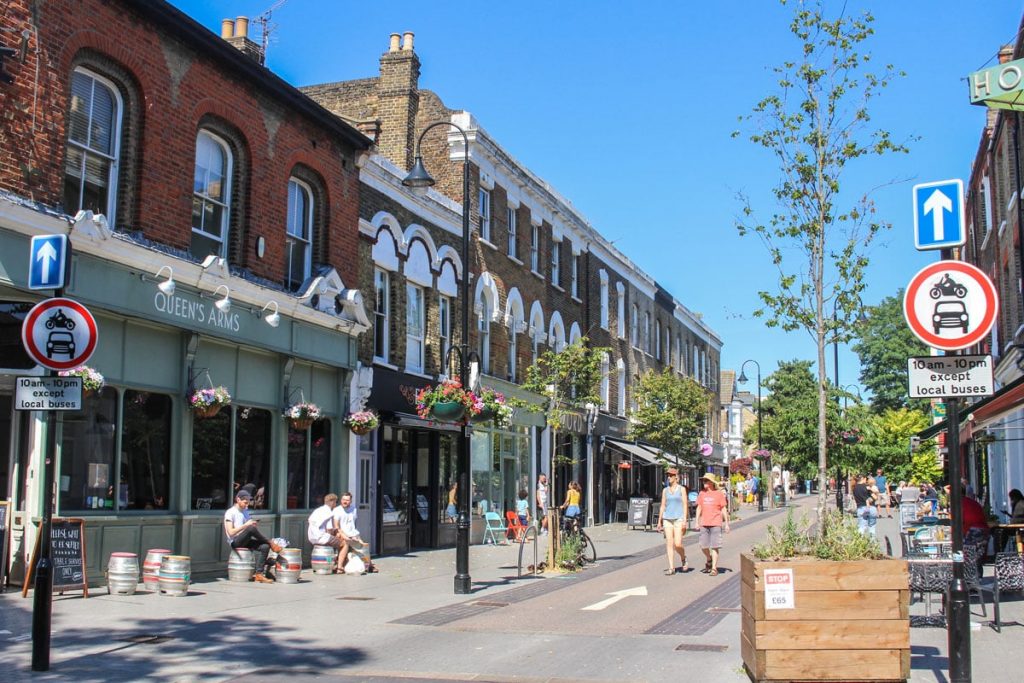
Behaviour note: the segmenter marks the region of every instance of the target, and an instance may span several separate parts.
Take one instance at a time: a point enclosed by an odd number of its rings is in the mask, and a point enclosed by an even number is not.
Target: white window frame
[[[662,337],[661,330],[661,324],[660,319],[655,319],[655,358],[660,361],[661,359],[662,348],[661,337]]]
[[[551,283],[556,286],[560,286],[560,268],[561,242],[552,240],[551,247]]]
[[[607,275],[605,271],[601,269],[600,274],[600,327],[605,330],[609,330],[609,284]]]
[[[446,364],[446,360],[451,344],[451,329],[452,297],[442,294],[438,297],[438,329],[440,356],[439,361],[439,366],[441,369],[441,374],[448,374],[448,368]]]
[[[571,257],[571,296],[578,299],[579,297],[579,265],[580,255],[574,253]]]
[[[617,365],[618,394],[617,399],[617,412],[619,416],[625,416],[626,412],[626,392],[625,369],[624,365],[620,359]]]
[[[481,297],[481,308],[478,323],[479,338],[478,341],[478,354],[480,358],[480,370],[481,374],[490,374],[490,364],[491,356],[490,352],[491,342],[491,321],[492,311],[490,303],[486,297]]]
[[[426,301],[424,288],[407,281],[406,286],[406,371],[422,373],[425,365],[425,342],[426,324],[425,305]],[[413,318],[416,308],[410,305],[414,297],[418,300],[418,320]],[[411,350],[418,350],[419,364],[412,362]],[[419,336],[413,333],[417,326],[419,330]]]
[[[507,208],[508,234],[508,238],[507,255],[512,258],[518,259],[517,230],[517,209]]]
[[[374,360],[385,363],[389,363],[390,351],[390,303],[391,273],[384,269],[377,267],[374,270],[374,289],[375,293],[374,310]],[[383,297],[381,294],[382,284],[383,286]]]
[[[110,163],[108,175],[106,218],[111,226],[115,225],[116,217],[117,185],[119,174],[119,164],[124,105],[120,92],[114,82],[88,69],[79,67],[72,72],[72,78],[77,74],[92,80],[92,94],[89,101],[95,103],[95,89],[98,84],[111,92],[115,110],[111,120],[113,128],[110,133],[111,137],[111,155],[92,148],[89,140],[84,142],[71,139],[69,120],[68,125],[67,145],[76,147],[82,151],[82,164],[78,190],[78,207],[82,209],[86,173],[85,168],[88,156],[93,155],[107,159]],[[93,129],[93,115],[90,109],[88,120],[89,137],[91,138]],[[62,178],[67,179],[67,174],[64,170]],[[71,207],[65,207],[70,211]]]
[[[509,330],[508,374],[507,380],[511,382],[516,382],[517,364],[517,340],[519,323],[513,317]]]
[[[534,272],[539,273],[540,254],[540,230],[539,226],[531,225],[531,270]]]
[[[626,339],[626,326],[625,303],[625,288],[623,287],[621,281],[617,285],[617,329],[619,339]]]
[[[286,249],[286,270],[285,285],[292,291],[297,291],[303,282],[307,280],[311,274],[312,262],[312,246],[314,234],[314,202],[312,189],[308,184],[297,178],[291,177],[288,184],[288,198],[286,236],[286,245],[293,244],[301,245],[302,256],[303,262],[300,267],[301,277],[295,280],[296,284],[292,289],[292,281],[293,263],[290,261],[295,249]],[[294,231],[300,227],[295,213],[297,208],[293,203],[293,199],[297,196],[303,196],[307,210],[301,227],[306,236],[298,234]]]
[[[644,322],[643,331],[642,329],[643,335],[644,351],[650,356],[652,348],[651,339],[651,316],[649,311],[644,311],[643,318]]]
[[[600,395],[602,403],[602,409],[608,413],[610,410],[610,358],[608,354],[603,352],[601,362],[601,372]]]
[[[634,303],[631,307],[630,332],[630,342],[632,347],[638,349],[640,348],[639,317],[639,310],[638,305]]]
[[[491,243],[491,196],[490,191],[481,187],[478,192],[478,210],[480,218],[480,238]]]
[[[192,233],[201,235],[203,238],[218,242],[220,246],[216,255],[222,258],[226,257],[226,253],[229,236],[231,209],[231,199],[233,172],[233,156],[229,145],[224,139],[206,129],[202,129],[197,133],[195,150],[196,154],[194,167],[198,165],[199,144],[201,139],[208,138],[214,145],[222,150],[224,157],[224,182],[223,201],[215,199],[206,194],[198,193],[193,187],[193,198],[199,198],[201,202],[208,202],[222,207],[221,230],[220,236],[210,233],[200,227],[192,226]]]

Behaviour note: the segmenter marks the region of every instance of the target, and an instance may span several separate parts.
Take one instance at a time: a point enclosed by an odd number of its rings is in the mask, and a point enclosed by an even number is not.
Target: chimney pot
[[[414,33],[410,31],[406,31],[403,36],[402,51],[413,51]]]
[[[397,33],[392,33],[390,36],[389,52],[393,53],[399,51],[400,47],[400,42],[401,36]]]
[[[222,20],[221,37],[222,39],[226,39],[231,38],[234,34],[235,20],[228,18]]]
[[[248,38],[248,31],[249,19],[243,15],[236,18],[235,27],[235,37]]]

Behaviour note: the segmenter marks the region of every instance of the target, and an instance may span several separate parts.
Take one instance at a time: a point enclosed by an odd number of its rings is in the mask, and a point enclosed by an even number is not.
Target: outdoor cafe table
[[[995,524],[990,527],[995,540],[995,551],[1000,552],[1004,549],[1006,540],[1011,534],[1015,535],[1016,541],[1016,553],[1024,552],[1024,524]]]
[[[926,614],[922,617],[911,617],[911,625],[935,625],[934,621],[941,620],[941,625],[945,624],[945,612],[935,616],[931,615],[931,595],[938,594],[944,596],[952,580],[953,572],[952,558],[948,555],[934,556],[917,552],[910,554],[907,558],[909,574],[909,587],[911,594],[920,593],[926,605]]]

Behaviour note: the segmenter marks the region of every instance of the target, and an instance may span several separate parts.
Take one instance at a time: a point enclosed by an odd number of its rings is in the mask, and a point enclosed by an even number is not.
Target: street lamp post
[[[420,151],[423,138],[432,129],[439,126],[448,126],[457,130],[463,137],[465,149],[463,163],[462,242],[461,317],[461,344],[450,347],[449,354],[456,351],[459,356],[459,369],[460,379],[467,387],[469,379],[469,263],[470,254],[469,153],[468,137],[461,127],[449,121],[436,121],[424,128],[417,141],[414,165],[402,182],[404,186],[424,191],[436,183],[424,167]],[[470,462],[470,433],[466,423],[461,426],[460,446],[458,451],[457,470],[458,489],[457,501],[458,509],[456,547],[456,573],[454,577],[454,594],[467,594],[471,593],[472,581],[469,573],[470,499],[469,468]],[[445,368],[449,364],[445,358]]]
[[[748,380],[744,372],[744,369],[747,363],[753,363],[757,369],[756,380],[757,378],[757,420],[758,450],[762,450],[762,426],[761,403],[761,372],[759,364],[756,360],[748,359],[741,366],[741,371],[740,376],[737,381],[741,384],[745,384]],[[763,461],[758,457],[758,466],[760,478],[760,483],[758,487],[758,512],[764,512],[764,491],[765,483],[764,478]]]

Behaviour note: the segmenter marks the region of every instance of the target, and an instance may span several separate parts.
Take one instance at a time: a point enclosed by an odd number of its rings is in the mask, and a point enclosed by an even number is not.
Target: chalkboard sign
[[[0,501],[0,592],[4,592],[6,589],[8,573],[7,570],[8,548],[8,542],[10,522],[9,518],[10,508],[10,501]]]
[[[649,518],[650,514],[651,498],[630,498],[629,505],[629,527],[641,526],[646,527],[650,526]]]
[[[79,518],[55,518],[51,519],[51,542],[50,557],[53,570],[52,591],[61,593],[74,590],[82,590],[85,597],[89,597],[86,572],[86,553],[84,531],[84,520]],[[31,584],[40,553],[41,534],[37,534],[37,540],[31,557],[22,592],[23,596],[27,595],[28,588]]]

